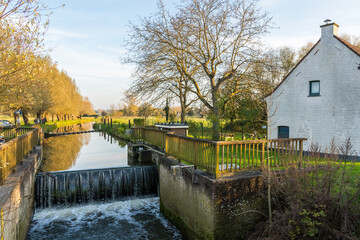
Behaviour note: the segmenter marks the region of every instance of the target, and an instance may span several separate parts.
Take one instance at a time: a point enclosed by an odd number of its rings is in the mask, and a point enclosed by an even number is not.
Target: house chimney
[[[320,26],[321,28],[321,38],[322,40],[331,39],[334,35],[337,36],[338,36],[338,29],[339,25],[335,23],[331,23],[331,20],[328,19],[324,21],[325,23],[325,24]]]

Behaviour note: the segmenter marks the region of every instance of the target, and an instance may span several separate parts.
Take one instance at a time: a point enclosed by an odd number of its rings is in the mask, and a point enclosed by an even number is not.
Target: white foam
[[[158,196],[153,198],[137,199],[100,204],[93,204],[81,206],[65,208],[50,208],[37,211],[33,218],[29,233],[29,239],[38,239],[40,235],[46,239],[65,239],[82,234],[81,238],[86,239],[97,239],[98,235],[103,236],[101,232],[102,230],[108,239],[118,239],[117,235],[117,230],[125,235],[130,234],[129,239],[154,239],[157,235],[153,236],[153,231],[158,232],[154,234],[166,235],[170,239],[181,239],[181,236],[177,229],[165,218],[160,213]],[[94,229],[95,233],[91,232],[85,233],[90,229]],[[154,230],[154,221],[156,221],[156,229]],[[61,234],[61,237],[57,238],[57,233]],[[125,237],[120,239],[128,239]]]

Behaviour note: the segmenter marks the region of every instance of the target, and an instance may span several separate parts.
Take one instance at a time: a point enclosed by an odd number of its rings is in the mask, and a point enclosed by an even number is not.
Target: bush
[[[310,153],[306,160],[308,163],[308,167],[304,169],[294,168],[284,170],[279,172],[267,174],[266,177],[270,187],[270,195],[264,194],[264,199],[270,202],[273,209],[271,219],[270,217],[264,222],[258,225],[258,231],[251,237],[259,239],[360,239],[360,181],[358,173],[360,165],[339,160],[337,156],[346,153],[354,153],[351,149],[350,139],[348,139],[345,144],[338,148],[331,146],[331,152],[324,157],[321,153],[321,148],[316,144],[312,144],[310,148]]]
[[[189,126],[189,128],[193,129],[200,128],[201,127],[200,122],[195,121],[191,120],[188,120],[187,122]]]
[[[133,119],[134,123],[134,126],[145,126],[145,119]]]
[[[121,134],[124,134],[125,132],[125,128],[121,127],[119,127],[118,129],[117,127],[117,132]]]

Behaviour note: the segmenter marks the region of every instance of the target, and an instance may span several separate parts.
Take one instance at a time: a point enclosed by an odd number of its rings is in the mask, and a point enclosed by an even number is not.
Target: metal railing
[[[308,139],[303,138],[291,139],[258,140],[242,141],[213,141],[180,136],[168,133],[159,130],[146,128],[134,128],[135,133],[134,136],[136,140],[140,140],[164,149],[166,154],[175,157],[180,161],[184,161],[213,174],[218,177],[234,172],[252,169],[260,169],[264,167],[275,167],[302,166],[303,150],[303,142]]]
[[[0,146],[0,184],[2,185],[6,179],[15,169],[17,165],[21,163],[24,158],[39,144],[39,135],[40,129],[35,128],[22,135],[7,142]],[[19,133],[22,131],[27,131],[24,129],[20,129]]]

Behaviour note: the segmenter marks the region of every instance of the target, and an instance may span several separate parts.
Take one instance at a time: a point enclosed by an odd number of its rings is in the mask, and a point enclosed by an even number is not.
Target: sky
[[[45,44],[50,50],[49,55],[58,65],[59,69],[66,71],[75,81],[83,96],[88,96],[95,109],[109,109],[111,104],[122,104],[123,91],[129,88],[132,80],[131,75],[133,67],[127,64],[122,64],[120,58],[125,56],[126,52],[124,44],[130,32],[129,23],[138,23],[140,17],[146,17],[157,10],[157,0],[61,0],[51,1],[47,0],[48,7],[65,6],[54,9],[50,17],[50,24],[45,37]],[[271,47],[289,46],[298,49],[309,41],[316,42],[320,37],[320,27],[325,19],[330,19],[339,25],[339,35],[345,33],[360,36],[360,0],[259,0],[258,5],[262,10],[268,12],[272,18],[273,26],[263,39],[265,43]],[[180,2],[175,0],[162,0],[168,8],[173,8],[175,3]]]

